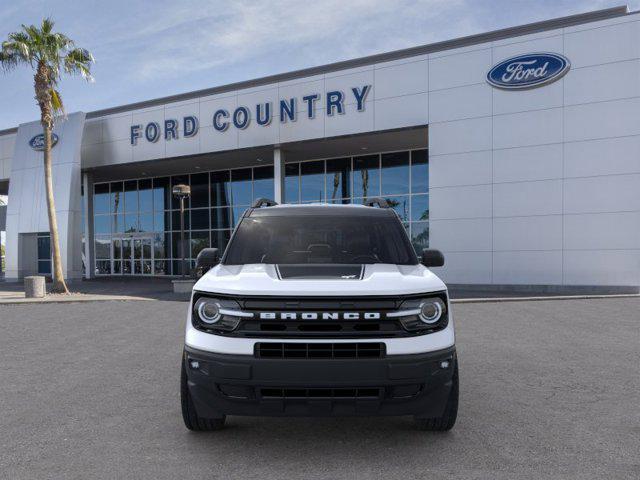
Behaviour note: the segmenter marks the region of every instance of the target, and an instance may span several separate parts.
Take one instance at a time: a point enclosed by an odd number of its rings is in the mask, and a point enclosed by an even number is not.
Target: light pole
[[[181,243],[180,250],[182,262],[181,265],[181,277],[184,278],[185,276],[186,265],[185,254],[185,241],[184,218],[184,204],[185,200],[189,197],[191,192],[189,186],[184,184],[178,184],[173,187],[172,190],[173,195],[180,200],[180,211]]]

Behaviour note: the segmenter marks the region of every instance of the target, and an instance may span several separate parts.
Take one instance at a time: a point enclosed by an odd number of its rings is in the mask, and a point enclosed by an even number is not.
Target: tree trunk
[[[51,136],[52,130],[50,126],[44,125],[45,144],[44,157],[44,167],[46,191],[48,216],[49,221],[51,245],[52,249],[52,267],[53,281],[52,292],[57,293],[69,293],[68,289],[65,282],[62,267],[58,230],[53,190],[51,152]]]
[[[40,108],[45,144],[44,153],[44,165],[45,181],[51,248],[52,246],[52,272],[53,280],[52,293],[69,293],[64,278],[62,267],[57,221],[53,191],[51,149],[54,114],[51,93],[51,73],[44,63],[39,63],[34,79],[34,85],[37,101]]]

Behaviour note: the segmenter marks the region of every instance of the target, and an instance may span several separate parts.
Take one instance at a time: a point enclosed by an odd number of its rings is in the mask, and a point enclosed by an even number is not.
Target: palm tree
[[[0,51],[0,63],[6,72],[22,65],[30,66],[34,72],[34,80],[35,98],[40,109],[44,138],[44,161],[45,183],[53,262],[53,282],[52,291],[58,293],[68,293],[62,270],[56,212],[54,203],[51,160],[52,134],[53,125],[57,115],[64,115],[64,107],[57,87],[62,73],[73,75],[80,75],[88,81],[92,80],[90,69],[94,59],[88,50],[76,47],[75,43],[64,34],[53,32],[54,22],[48,18],[43,20],[40,27],[33,25],[29,26],[23,25],[21,31],[10,33],[7,40],[2,43]]]

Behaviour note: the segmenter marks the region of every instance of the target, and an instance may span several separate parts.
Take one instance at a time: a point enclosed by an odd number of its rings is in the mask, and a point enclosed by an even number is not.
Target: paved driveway
[[[225,431],[199,435],[184,430],[179,410],[178,379],[185,303],[166,301],[0,306],[0,477],[9,479],[78,478],[147,478],[154,479],[203,478],[247,479],[352,478],[475,478],[479,479],[554,478],[640,478],[640,298],[472,304],[455,305],[461,375],[461,400],[458,424],[449,434],[433,434],[414,431],[409,418],[321,419],[230,418]]]

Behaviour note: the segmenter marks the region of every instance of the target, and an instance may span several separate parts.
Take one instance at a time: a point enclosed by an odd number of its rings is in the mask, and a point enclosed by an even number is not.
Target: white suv
[[[425,248],[419,261],[398,215],[381,199],[372,199],[365,205],[278,205],[263,198],[246,211],[220,260],[217,249],[204,249],[198,257],[197,268],[205,272],[194,287],[188,315],[181,378],[182,413],[186,427],[192,430],[214,430],[223,427],[226,415],[329,416],[413,415],[419,428],[426,430],[450,430],[456,421],[459,386],[453,321],[446,285],[427,268],[445,264],[441,252]]]

